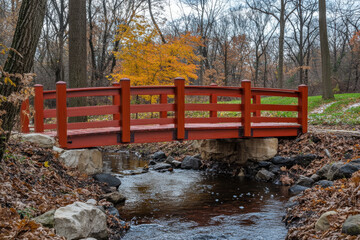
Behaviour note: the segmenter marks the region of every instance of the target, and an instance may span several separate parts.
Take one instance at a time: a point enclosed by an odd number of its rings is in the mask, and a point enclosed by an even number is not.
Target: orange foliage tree
[[[157,30],[152,26],[142,17],[137,17],[131,25],[120,25],[115,40],[119,40],[122,46],[114,55],[118,59],[118,63],[113,74],[109,78],[114,81],[118,81],[122,78],[130,78],[132,85],[169,85],[173,84],[173,78],[178,77],[183,77],[188,83],[190,79],[197,79],[196,72],[198,68],[197,64],[201,58],[196,54],[195,49],[200,45],[201,41],[199,36],[195,36],[189,33],[177,37],[167,36],[165,45],[162,42]]]
[[[360,31],[356,32],[355,32],[353,36],[350,40],[350,44],[352,47],[353,52],[355,52],[360,53]]]

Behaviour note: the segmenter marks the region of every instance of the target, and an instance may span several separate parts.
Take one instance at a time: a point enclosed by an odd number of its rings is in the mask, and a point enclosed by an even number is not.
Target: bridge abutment
[[[249,160],[258,161],[262,161],[267,160],[273,158],[277,154],[278,148],[278,138],[251,138],[247,139],[220,139],[202,140],[198,140],[195,144],[195,146],[199,151],[203,160],[210,160],[231,163],[240,164],[240,165],[244,164]]]

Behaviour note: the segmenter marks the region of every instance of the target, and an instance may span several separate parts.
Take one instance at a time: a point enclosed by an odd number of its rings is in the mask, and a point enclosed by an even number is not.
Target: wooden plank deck
[[[67,148],[82,148],[98,146],[115,145],[121,144],[122,142],[120,138],[122,132],[120,127],[108,127],[104,128],[95,128],[67,130],[68,144]],[[184,140],[218,139],[237,138],[242,138],[242,123],[210,123],[208,124],[185,124],[185,135]],[[131,126],[130,130],[131,134],[130,143],[142,143],[155,142],[174,141],[178,139],[175,137],[176,129],[175,124],[158,125],[143,125]],[[294,136],[298,135],[301,129],[301,125],[294,123],[252,123],[252,137],[281,137]],[[44,134],[54,137],[58,136],[56,131],[47,131]]]

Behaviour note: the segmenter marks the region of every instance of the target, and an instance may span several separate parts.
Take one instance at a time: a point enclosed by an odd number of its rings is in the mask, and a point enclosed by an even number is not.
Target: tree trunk
[[[78,88],[87,87],[87,50],[86,21],[86,0],[69,0],[69,88]],[[70,98],[70,106],[86,106],[86,98]],[[71,122],[86,121],[88,117],[77,117],[68,119]]]
[[[323,99],[333,99],[334,95],[332,91],[331,80],[331,68],[330,57],[328,39],[327,33],[326,12],[326,4],[325,0],[319,0],[319,19],[320,41],[321,49],[322,71],[322,78],[323,96],[322,94]]]
[[[283,88],[284,82],[283,72],[284,52],[284,48],[285,22],[285,4],[284,0],[281,0],[280,20],[279,22],[280,24],[279,46],[278,52],[279,50],[278,69],[278,84],[279,88]]]
[[[46,8],[46,0],[23,0],[20,9],[16,27],[11,47],[16,50],[19,54],[15,53],[14,51],[10,51],[9,55],[6,62],[3,71],[11,74],[21,74],[30,73],[32,69],[34,61],[34,56],[40,36],[44,19]],[[6,145],[13,127],[15,118],[19,113],[19,105],[12,102],[5,101],[0,104],[0,111],[5,111],[6,113],[2,115],[0,121],[2,122],[1,127],[3,131],[0,135],[0,159],[2,159]],[[16,86],[5,84],[0,85],[0,95],[7,97],[14,93],[19,93],[22,87],[21,78],[17,78],[13,77],[12,80]]]

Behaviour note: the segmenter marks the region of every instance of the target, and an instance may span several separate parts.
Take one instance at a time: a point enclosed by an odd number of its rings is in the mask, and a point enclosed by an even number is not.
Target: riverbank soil
[[[89,199],[94,199],[98,201],[100,196],[105,193],[106,186],[94,181],[93,179],[85,174],[79,174],[76,170],[65,167],[58,159],[58,154],[50,150],[36,147],[36,146],[26,143],[11,141],[9,145],[8,149],[0,164],[0,239],[66,239],[56,235],[53,229],[47,228],[40,225],[31,220],[32,218],[40,215],[50,210],[65,206],[76,201],[80,201],[85,202]],[[113,216],[107,215],[108,224],[110,235],[118,234],[119,230],[116,221],[121,221]]]

